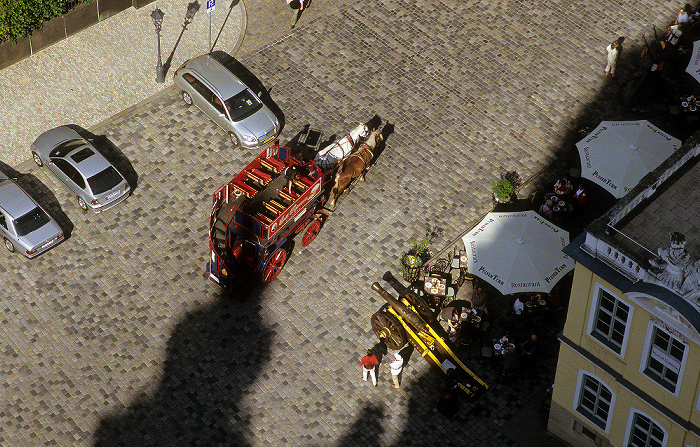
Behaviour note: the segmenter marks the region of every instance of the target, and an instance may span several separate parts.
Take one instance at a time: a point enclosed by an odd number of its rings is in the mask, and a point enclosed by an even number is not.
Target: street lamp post
[[[158,63],[156,69],[157,73],[156,82],[159,83],[164,83],[165,79],[163,66],[161,56],[161,43],[160,34],[164,13],[157,7],[151,14],[157,35],[158,45]]]

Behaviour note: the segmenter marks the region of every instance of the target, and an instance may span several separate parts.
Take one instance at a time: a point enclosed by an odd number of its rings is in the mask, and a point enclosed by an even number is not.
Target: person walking
[[[378,360],[371,349],[368,349],[366,355],[362,357],[360,363],[362,367],[363,373],[363,381],[366,381],[368,375],[371,377],[373,385],[377,387],[376,368],[379,364]]]
[[[624,39],[622,36],[615,41],[606,47],[607,55],[607,64],[605,70],[604,76],[609,76],[616,77],[616,66],[619,55],[622,49],[621,44]]]
[[[293,12],[291,26],[292,29],[294,29],[302,12],[305,7],[305,3],[309,0],[286,0],[287,4],[289,5]]]
[[[394,359],[390,364],[392,379],[393,382],[392,387],[397,389],[400,388],[401,380],[401,375],[404,363],[403,357],[397,352],[394,357]]]

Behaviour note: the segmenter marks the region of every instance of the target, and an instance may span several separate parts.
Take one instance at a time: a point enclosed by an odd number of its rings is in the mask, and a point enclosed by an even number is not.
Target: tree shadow
[[[141,393],[122,414],[106,416],[99,423],[95,435],[95,446],[158,446],[167,447],[189,445],[248,445],[242,433],[249,430],[248,415],[239,413],[237,404],[269,358],[272,331],[260,323],[259,307],[249,298],[247,306],[240,306],[238,301],[221,292],[213,303],[186,314],[177,325],[167,344],[167,357],[163,365],[162,378],[154,394]],[[241,381],[244,376],[250,377],[250,381]]]
[[[74,130],[85,139],[92,143],[95,148],[122,174],[129,184],[131,188],[131,194],[138,187],[138,175],[131,162],[117,146],[113,144],[106,135],[96,135],[89,131],[75,124],[70,124],[66,126]]]

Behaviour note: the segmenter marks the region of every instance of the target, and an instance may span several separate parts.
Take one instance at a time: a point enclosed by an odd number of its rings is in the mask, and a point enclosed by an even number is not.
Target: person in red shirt
[[[379,362],[371,349],[368,349],[366,355],[362,357],[360,362],[362,367],[363,373],[363,381],[367,381],[367,376],[370,375],[372,379],[373,384],[376,388],[377,384],[376,373],[376,368],[379,364]]]

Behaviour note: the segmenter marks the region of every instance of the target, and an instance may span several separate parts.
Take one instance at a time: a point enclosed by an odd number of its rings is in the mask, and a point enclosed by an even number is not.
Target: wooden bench
[[[259,191],[251,186],[247,183],[237,180],[233,181],[233,186],[243,192],[247,197],[251,198]]]
[[[283,199],[291,203],[299,196],[296,192],[289,190],[285,187],[284,189],[280,190],[278,190],[278,195]]]
[[[282,211],[285,209],[286,209],[286,205],[283,204],[279,202],[274,199],[270,199],[269,202],[270,204],[281,212]]]
[[[287,166],[282,162],[273,158],[261,158],[259,163],[272,171],[276,173],[279,173]]]
[[[269,202],[263,202],[263,206],[271,213],[275,216],[277,216],[281,210],[276,207],[276,206]]]
[[[271,180],[271,176],[257,169],[246,170],[246,175],[249,179],[259,183],[262,185],[266,185]]]
[[[272,223],[272,219],[265,215],[261,213],[257,213],[255,216],[256,219],[266,225],[268,225]]]

